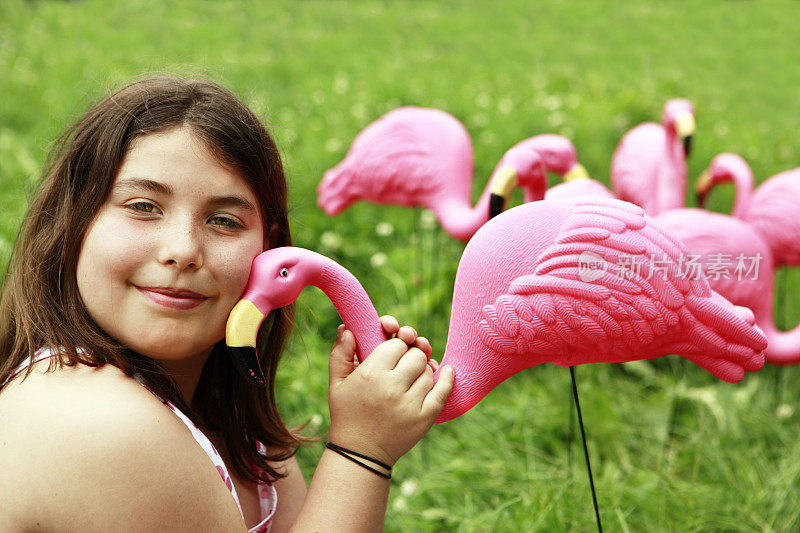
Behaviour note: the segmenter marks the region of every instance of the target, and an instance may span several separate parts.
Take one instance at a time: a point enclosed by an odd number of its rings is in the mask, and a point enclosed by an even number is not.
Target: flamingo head
[[[256,351],[258,331],[262,323],[270,311],[293,303],[303,289],[318,279],[323,266],[320,255],[310,251],[291,247],[280,247],[263,252],[254,259],[249,278],[243,296],[231,311],[226,327],[226,344],[240,372],[254,385],[265,386],[266,382],[258,360]]]
[[[490,202],[490,218],[500,213],[505,207],[515,187],[521,187],[535,194],[537,198],[543,198],[547,183],[547,173],[541,156],[537,151],[531,150],[523,146],[517,145],[508,150],[498,164],[490,179],[490,188],[492,195]]]
[[[664,107],[662,117],[662,125],[677,136],[681,141],[683,145],[685,156],[688,157],[691,151],[691,140],[696,128],[695,119],[695,112],[693,104],[689,100],[680,98],[667,101]]]
[[[523,142],[538,152],[542,158],[543,163],[547,171],[557,174],[564,180],[573,179],[579,177],[589,177],[585,170],[578,162],[577,152],[575,147],[571,140],[563,136],[554,134],[543,134],[530,139],[530,143]]]
[[[748,179],[752,182],[752,172],[743,158],[736,154],[730,153],[721,153],[713,158],[708,168],[701,173],[695,185],[695,191],[698,205],[702,207],[704,206],[708,195],[713,188],[720,184],[735,181],[738,179]]]

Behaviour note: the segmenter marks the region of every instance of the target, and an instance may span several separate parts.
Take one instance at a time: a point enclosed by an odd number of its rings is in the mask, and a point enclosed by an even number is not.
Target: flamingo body
[[[797,215],[798,204],[800,203],[800,168],[795,168],[775,175],[763,182],[754,192],[744,214],[744,219],[754,226],[768,242],[778,265],[785,265],[794,266],[800,264],[800,219]]]
[[[566,199],[586,195],[603,197],[608,198],[615,198],[614,194],[602,183],[594,179],[582,177],[563,182],[555,185],[547,190],[545,194],[545,199]]]
[[[596,362],[619,362],[657,357],[671,353],[681,354],[725,381],[741,381],[745,371],[757,371],[763,364],[764,335],[754,324],[751,311],[734,306],[712,290],[704,279],[693,281],[676,279],[677,255],[686,248],[636,206],[613,199],[582,197],[569,200],[545,200],[515,207],[487,222],[467,245],[457,271],[447,344],[442,363],[455,369],[455,386],[437,422],[449,420],[463,414],[506,378],[526,368],[547,362],[568,366]],[[288,248],[265,251],[255,263],[243,302],[258,299],[262,314],[277,304],[286,305],[312,280],[330,296],[346,325],[352,324],[360,354],[367,353],[379,342],[377,314],[364,291],[330,287],[358,283],[353,276],[327,258]],[[620,257],[626,254],[644,259],[657,252],[668,258],[666,279],[623,275]],[[235,330],[236,318],[232,312],[228,334]],[[349,319],[360,314],[368,319],[357,323]],[[280,298],[262,296],[271,293],[280,294]],[[595,268],[586,267],[587,257]]]
[[[684,206],[687,184],[686,150],[678,133],[678,125],[683,121],[689,120],[693,132],[694,108],[690,101],[683,99],[672,99],[665,104],[661,124],[649,122],[638,125],[625,134],[616,149],[612,158],[610,174],[612,187],[618,198],[640,205],[649,215],[653,216],[665,210]]]
[[[656,220],[684,242],[689,253],[699,257],[702,273],[714,290],[735,304],[752,310],[757,324],[765,334],[768,342],[765,352],[766,361],[773,364],[785,365],[800,363],[800,325],[788,332],[781,331],[775,326],[773,309],[774,285],[774,264],[769,244],[753,226],[737,218],[700,209],[676,209],[664,212],[657,216]],[[715,256],[729,258],[730,272],[722,276],[713,266]],[[740,255],[744,261],[744,270],[736,271]]]
[[[732,214],[746,221],[758,230],[771,249],[776,266],[785,265],[794,266],[800,264],[800,219],[796,215],[797,206],[800,201],[800,167],[782,172],[764,180],[754,191],[754,179],[752,171],[744,159],[740,155],[729,153],[721,153],[714,157],[698,183],[698,194],[702,200],[715,185],[727,182],[734,182],[735,194]]]
[[[468,132],[457,118],[441,110],[406,106],[389,112],[368,126],[356,137],[343,161],[325,173],[317,188],[318,206],[331,216],[338,214],[360,198],[374,203],[409,207],[419,206],[431,209],[446,232],[456,239],[466,242],[489,217],[490,189],[486,188],[475,206],[471,203],[473,183],[473,150]],[[511,149],[501,161],[502,165],[509,165],[515,170],[519,185],[535,187],[544,191],[546,176],[537,153]]]

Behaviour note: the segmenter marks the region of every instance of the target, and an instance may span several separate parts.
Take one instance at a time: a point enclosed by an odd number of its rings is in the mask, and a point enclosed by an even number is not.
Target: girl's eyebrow
[[[138,178],[132,177],[119,180],[114,186],[114,190],[143,190],[166,196],[172,196],[174,192],[173,188],[166,184],[145,178]],[[241,196],[237,195],[227,195],[223,196],[214,197],[208,200],[208,205],[215,208],[228,207],[238,207],[255,214],[257,210],[253,203]]]

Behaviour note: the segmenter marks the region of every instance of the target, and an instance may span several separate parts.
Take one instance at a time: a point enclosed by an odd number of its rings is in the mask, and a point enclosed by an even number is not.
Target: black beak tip
[[[687,157],[689,157],[691,153],[692,145],[692,136],[690,135],[683,139],[683,146],[686,158]]]
[[[491,194],[490,199],[489,209],[489,213],[488,218],[491,219],[503,212],[505,206],[506,200],[501,196],[497,194]]]
[[[266,387],[266,382],[258,361],[255,348],[249,347],[230,347],[229,345],[228,350],[237,368],[244,378],[251,384],[255,386],[262,387]]]
[[[705,207],[706,195],[700,193],[696,193],[696,202],[698,206],[702,208]]]

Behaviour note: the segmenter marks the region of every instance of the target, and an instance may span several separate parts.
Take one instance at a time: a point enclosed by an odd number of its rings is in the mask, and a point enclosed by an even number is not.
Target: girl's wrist
[[[338,452],[333,449],[326,446],[323,451],[323,456],[347,469],[351,476],[363,476],[357,479],[372,479],[376,482],[386,481],[390,483],[391,475],[391,469],[385,469],[372,463]]]
[[[391,479],[392,466],[384,462],[377,459],[361,453],[338,445],[329,441],[326,444],[326,448],[334,452],[353,463],[358,465],[370,472],[385,479]]]

